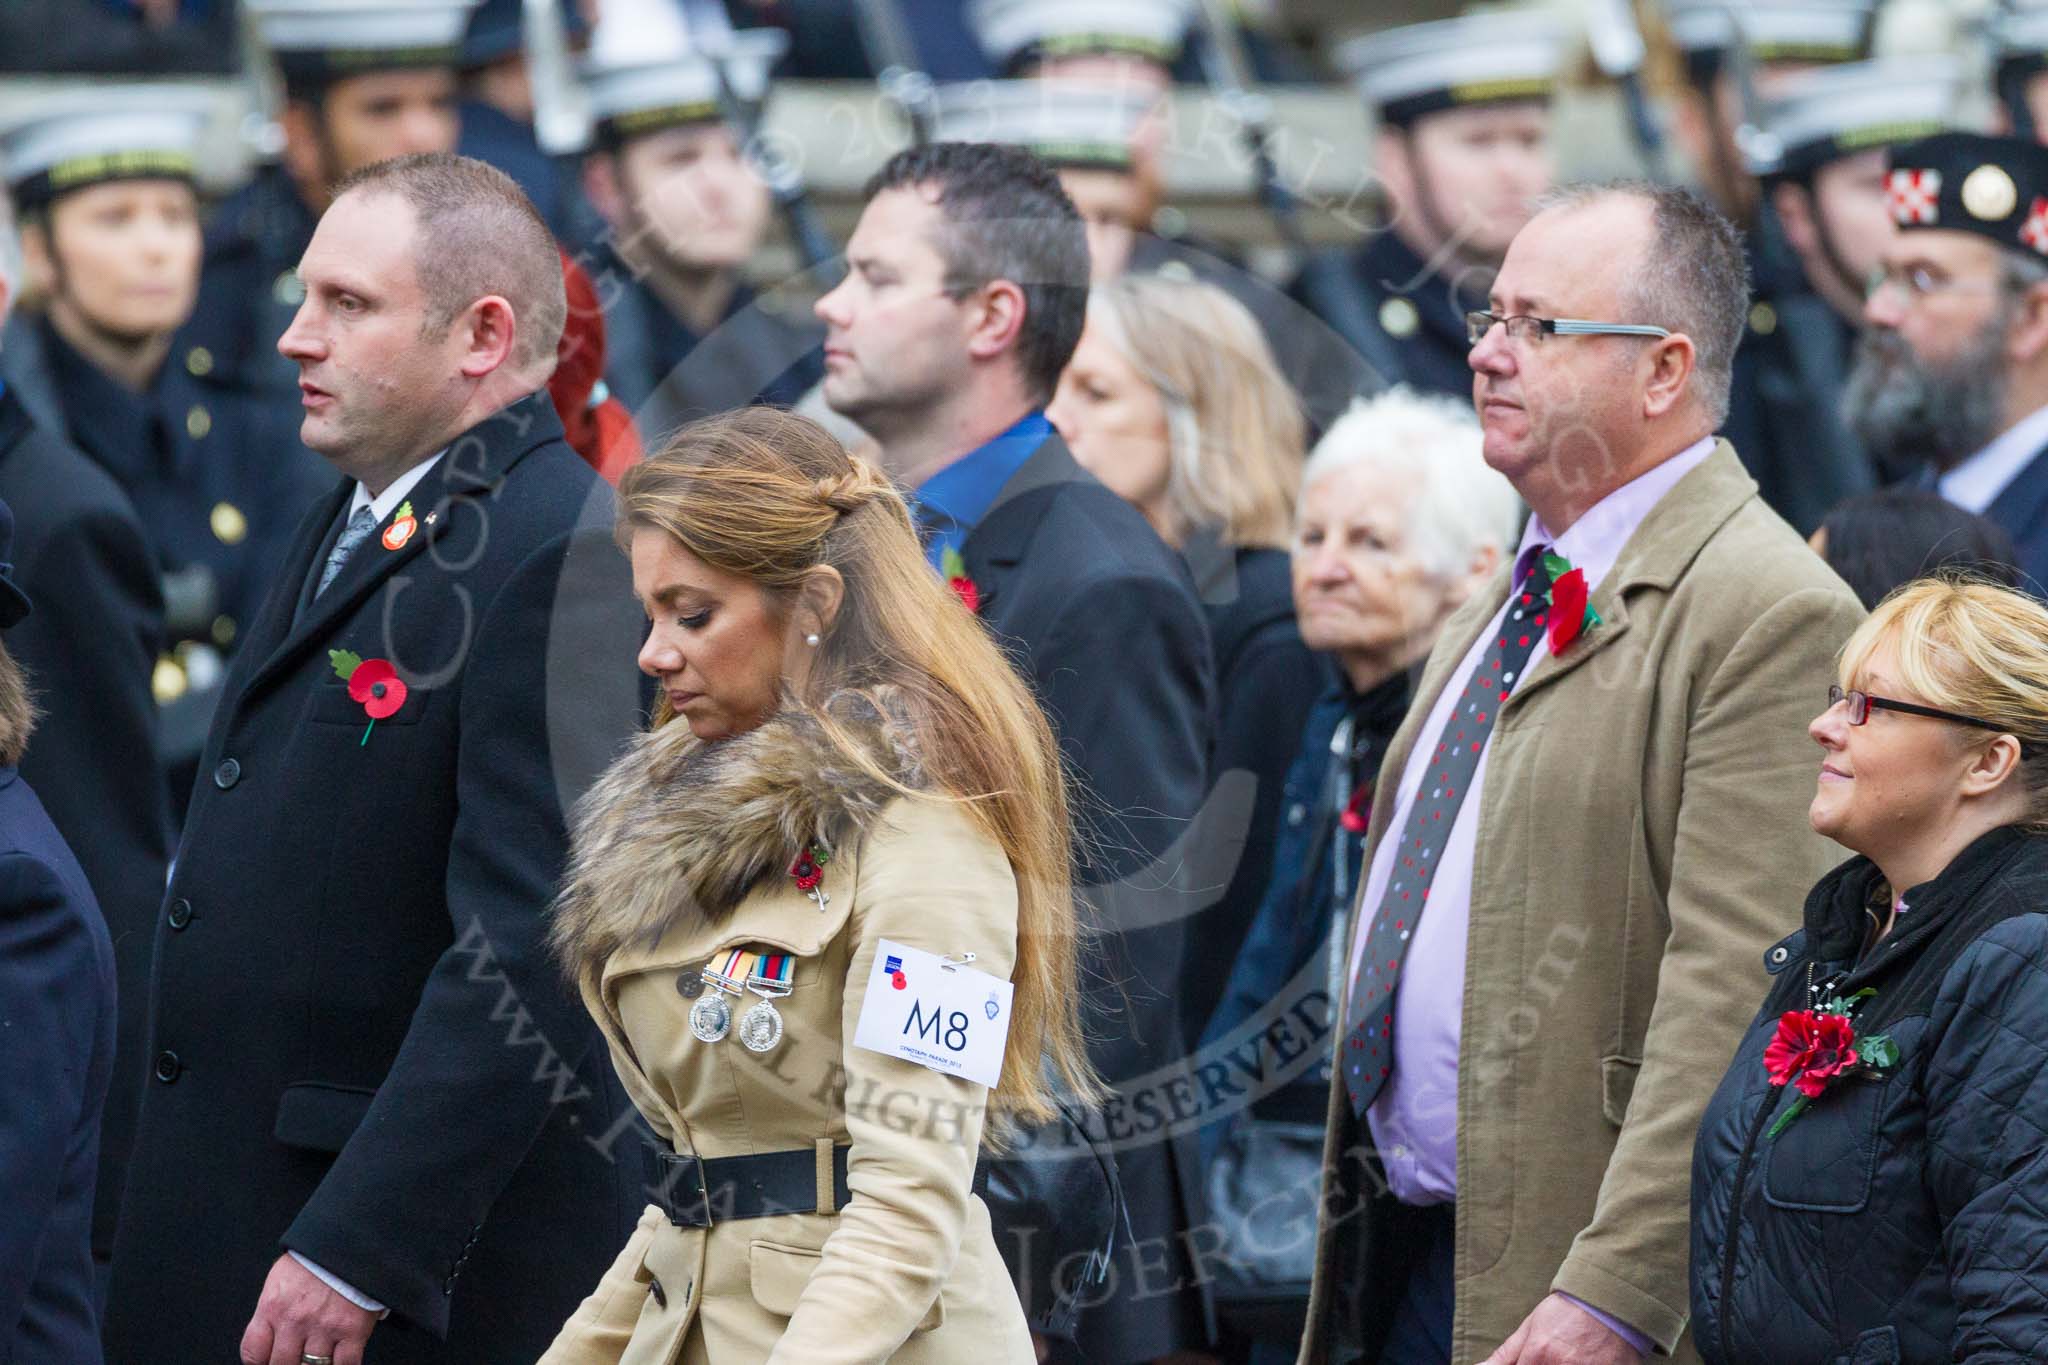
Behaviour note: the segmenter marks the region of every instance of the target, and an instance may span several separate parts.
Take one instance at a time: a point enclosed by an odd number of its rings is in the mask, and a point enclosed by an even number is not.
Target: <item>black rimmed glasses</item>
[[[1511,340],[1534,343],[1546,335],[1582,336],[1605,335],[1666,338],[1673,334],[1667,329],[1651,325],[1616,323],[1564,318],[1546,318],[1530,315],[1500,315],[1487,311],[1472,311],[1465,314],[1469,345],[1476,346],[1496,323],[1503,326]]]
[[[1832,684],[1828,690],[1829,709],[1846,702],[1848,706],[1847,721],[1852,726],[1864,725],[1872,709],[1882,709],[1907,714],[1947,720],[2001,733],[2010,733],[2009,727],[1979,718],[1925,706],[1872,695]]]

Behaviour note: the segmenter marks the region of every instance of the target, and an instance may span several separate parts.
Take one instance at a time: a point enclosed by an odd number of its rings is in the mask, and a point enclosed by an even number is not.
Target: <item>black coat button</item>
[[[665,1291],[658,1277],[651,1277],[649,1287],[649,1292],[658,1307],[666,1308],[667,1300]]]
[[[191,903],[186,899],[180,898],[172,901],[167,917],[170,928],[175,931],[181,931],[187,928],[193,916]]]
[[[238,761],[230,758],[222,761],[215,770],[214,779],[217,787],[222,790],[230,789],[238,782],[241,771]]]
[[[182,1071],[182,1065],[179,1058],[174,1052],[167,1050],[159,1053],[154,1062],[153,1073],[158,1082],[169,1084],[177,1080]]]

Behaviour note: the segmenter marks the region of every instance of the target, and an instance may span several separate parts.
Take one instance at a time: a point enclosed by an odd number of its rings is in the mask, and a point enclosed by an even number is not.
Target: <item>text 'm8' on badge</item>
[[[853,1041],[859,1047],[992,1087],[998,1083],[1007,1036],[1013,988],[1009,981],[921,950],[884,939],[879,944]]]

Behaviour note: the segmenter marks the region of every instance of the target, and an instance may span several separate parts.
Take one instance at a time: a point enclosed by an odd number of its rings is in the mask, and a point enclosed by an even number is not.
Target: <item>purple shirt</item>
[[[1419,1205],[1454,1201],[1457,1193],[1456,1128],[1461,1018],[1475,843],[1490,746],[1481,759],[1447,837],[1430,891],[1429,907],[1416,926],[1396,992],[1392,1076],[1366,1116],[1395,1198]],[[1590,592],[1607,576],[1645,516],[1679,481],[1712,453],[1716,443],[1709,437],[1681,451],[1603,499],[1562,534],[1554,534],[1532,516],[1516,556],[1544,543],[1584,572]],[[1424,778],[1434,736],[1443,728],[1489,643],[1497,636],[1513,601],[1507,600],[1474,642],[1434,703],[1395,790],[1399,796],[1386,829],[1402,830]],[[1396,840],[1382,839],[1372,856],[1361,905],[1377,908],[1391,875]],[[1355,982],[1370,923],[1360,914],[1351,945],[1348,980]],[[1594,1309],[1595,1315],[1647,1353],[1648,1339]],[[1520,676],[1505,680],[1512,692],[1544,664],[1544,646]]]

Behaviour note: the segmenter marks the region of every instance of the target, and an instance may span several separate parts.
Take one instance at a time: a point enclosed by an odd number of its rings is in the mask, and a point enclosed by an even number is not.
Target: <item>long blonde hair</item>
[[[1300,403],[1279,369],[1261,327],[1246,308],[1219,287],[1204,282],[1137,273],[1090,291],[1089,321],[1102,323],[1105,337],[1159,393],[1167,412],[1170,456],[1166,501],[1178,535],[1203,527],[1215,528],[1227,545],[1254,548],[1286,548],[1305,457],[1306,423]]]
[[[701,420],[679,430],[660,451],[626,472],[619,483],[617,531],[623,544],[640,528],[664,532],[709,566],[758,583],[777,611],[787,611],[812,569],[830,566],[846,584],[842,608],[822,636],[804,690],[794,698],[852,765],[909,798],[958,800],[1006,854],[1017,880],[1018,922],[1012,1021],[1000,1081],[988,1103],[998,1129],[1056,1118],[1054,1083],[1084,1102],[1101,1093],[1086,1053],[1078,1012],[1077,916],[1068,794],[1059,750],[1044,714],[1006,656],[926,563],[904,498],[873,464],[850,456],[820,424],[783,410],[756,405]],[[823,703],[836,694],[887,688],[906,702],[931,791],[905,789],[834,720]],[[671,718],[665,697],[656,710],[657,725]]]
[[[1885,597],[1843,646],[1838,679],[1844,687],[1859,685],[1876,650],[1889,643],[1893,649],[1901,682],[1928,705],[2001,725],[2021,742],[2024,751],[2016,773],[2028,799],[2027,829],[2048,834],[2048,608],[2020,591],[1957,571],[1911,580]]]

